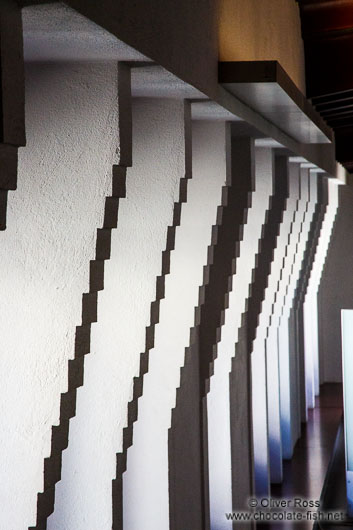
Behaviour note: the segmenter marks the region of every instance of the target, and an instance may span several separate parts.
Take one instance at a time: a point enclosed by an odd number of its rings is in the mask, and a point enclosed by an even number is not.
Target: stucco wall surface
[[[210,95],[215,94],[218,74],[217,15],[217,2],[212,1],[180,0],[178,2],[161,0],[132,2],[128,0],[102,0],[98,2],[94,0],[65,0],[66,4],[75,9],[106,29],[123,41],[176,75],[182,79]]]
[[[218,354],[214,364],[214,374],[210,381],[210,391],[207,397],[208,413],[208,448],[211,528],[216,528],[220,530],[232,528],[232,523],[225,518],[224,514],[232,505],[230,426],[232,420],[230,415],[229,374],[231,370],[231,361],[238,338],[238,331],[241,324],[241,316],[245,309],[245,302],[249,295],[249,288],[252,278],[252,272],[255,266],[255,256],[259,249],[259,240],[265,217],[265,212],[269,205],[269,198],[272,191],[272,156],[271,149],[261,148],[256,148],[255,155],[255,190],[252,194],[252,203],[244,229],[243,238],[240,244],[240,254],[236,262],[236,273],[232,279],[232,290],[229,296],[229,306],[225,314],[225,323],[222,329],[221,341],[218,345]]]
[[[18,190],[10,195],[7,231],[2,234],[0,321],[1,348],[0,367],[2,394],[0,420],[1,443],[0,466],[2,473],[0,488],[0,528],[22,530],[35,522],[37,492],[42,490],[43,459],[50,451],[51,425],[58,422],[60,392],[67,391],[67,360],[73,356],[75,327],[80,324],[82,292],[88,291],[89,260],[94,258],[96,228],[102,225],[104,198],[110,192],[111,170],[118,141],[116,93],[116,63],[98,65],[82,64],[56,64],[26,65],[26,119],[27,147],[20,150]]]
[[[319,387],[320,383],[319,372],[319,346],[318,323],[318,293],[325,261],[330,242],[338,205],[338,184],[332,179],[327,182],[328,190],[328,202],[321,229],[313,265],[304,304],[304,328],[306,365],[310,368],[306,370],[307,382],[307,406],[313,408],[315,405],[315,395],[319,394]]]
[[[279,320],[289,282],[294,259],[295,245],[297,239],[299,227],[297,220],[297,211],[299,200],[300,177],[299,164],[289,164],[288,169],[289,194],[278,238],[269,280],[262,312],[260,316],[256,342],[259,338],[262,342],[262,348],[265,348],[267,360],[267,399],[269,443],[270,477],[272,482],[280,482],[282,478],[282,444],[280,422],[280,402],[282,398],[280,391],[280,382],[278,348],[278,330]],[[291,376],[296,377],[295,371]]]
[[[342,355],[341,350],[342,346],[341,335],[341,309],[353,309],[353,284],[352,280],[353,254],[352,215],[351,209],[353,198],[353,191],[351,186],[340,186],[338,190],[339,205],[325,264],[318,293],[319,313],[319,343],[320,365],[320,382],[342,382]]]
[[[164,530],[169,528],[168,467],[168,430],[171,425],[171,411],[175,407],[176,391],[180,384],[180,368],[184,365],[185,349],[190,343],[190,329],[194,324],[194,309],[198,304],[199,288],[203,283],[203,268],[207,262],[207,250],[211,240],[211,227],[216,221],[217,207],[221,202],[221,189],[225,182],[226,176],[225,123],[196,122],[193,126],[193,176],[188,185],[188,202],[182,207],[181,224],[177,230],[175,248],[171,256],[170,274],[166,278],[166,296],[161,305],[160,322],[156,328],[155,347],[150,353],[149,371],[144,380],[144,391],[139,403],[138,419],[134,428],[133,446],[128,450],[127,471],[124,477],[123,487],[124,503],[124,530],[133,530],[137,528],[148,530]]]
[[[138,375],[140,355],[145,349],[145,330],[150,322],[150,305],[156,295],[156,277],[161,274],[162,252],[166,247],[167,226],[172,224],[174,202],[178,200],[180,179],[185,175],[184,102],[176,100],[140,99],[133,101],[133,165],[127,172],[127,198],[120,203],[118,229],[113,232],[111,260],[105,264],[105,290],[100,293],[98,305],[98,321],[92,328],[91,354],[86,359],[84,387],[78,392],[77,415],[72,421],[70,428],[69,449],[64,453],[62,481],[58,484],[55,511],[49,520],[48,530],[109,530],[112,526],[112,481],[116,475],[116,453],[122,451],[122,431],[127,422],[127,405],[132,396],[133,377]]]

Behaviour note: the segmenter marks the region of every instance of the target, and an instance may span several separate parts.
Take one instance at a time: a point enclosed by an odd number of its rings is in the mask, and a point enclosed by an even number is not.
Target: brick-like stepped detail
[[[145,350],[140,356],[140,362],[139,375],[134,378],[133,387],[133,397],[128,406],[127,426],[123,430],[123,451],[117,454],[117,459],[116,478],[112,482],[113,514],[113,530],[122,530],[123,526],[122,513],[123,515],[122,488],[123,474],[127,468],[127,455],[128,449],[132,446],[133,436],[133,427],[138,415],[138,401],[143,393],[143,380],[148,371],[149,359],[150,350],[154,348],[155,328],[159,321],[160,307],[160,303],[165,295],[165,283],[166,277],[170,272],[170,263],[171,253],[175,247],[176,230],[180,224],[181,218],[182,204],[187,202],[187,192],[188,182],[191,177],[191,171],[186,171],[185,176],[180,180],[179,195],[179,200],[174,203],[172,225],[168,226],[167,235],[166,247],[162,254],[162,264],[161,275],[156,278],[156,299],[151,303],[150,316],[150,324],[146,329],[145,346]]]
[[[301,272],[294,296],[294,301],[292,310],[295,318],[296,330],[296,340],[297,354],[299,358],[301,387],[305,391],[305,371],[304,321],[304,317],[303,313],[305,296],[306,294],[318,244],[322,225],[325,215],[328,203],[328,194],[327,183],[320,179],[317,184],[317,200],[312,220],[310,225],[308,238],[303,259]],[[306,400],[302,398],[304,397],[301,391],[301,404],[302,422],[306,416]]]
[[[288,186],[287,161],[286,157],[275,157],[274,188],[268,209],[257,256],[255,269],[254,269],[245,311],[242,315],[237,344],[235,346],[235,354],[232,359],[230,378],[230,407],[232,420],[231,427],[232,483],[233,509],[243,509],[244,503],[253,492],[253,464],[251,412],[251,355],[262,305],[264,299],[281,225],[288,197]],[[242,402],[242,413],[239,414],[238,408]]]
[[[114,165],[112,169],[112,195],[105,198],[103,226],[97,229],[95,259],[90,261],[89,292],[82,295],[82,312],[81,325],[76,327],[74,354],[74,358],[68,361],[68,387],[67,392],[61,394],[59,425],[52,426],[51,451],[50,456],[44,459],[44,489],[37,496],[37,515],[36,526],[31,527],[27,530],[47,530],[47,518],[53,513],[55,505],[55,486],[61,480],[62,462],[62,453],[69,445],[69,429],[70,419],[76,415],[77,389],[83,385],[84,369],[84,356],[90,352],[91,342],[91,326],[97,319],[98,292],[104,289],[104,261],[110,259],[112,230],[117,228],[119,205],[121,199],[126,197],[126,184],[127,168],[132,165],[131,95],[131,80],[130,67],[122,63],[118,63],[118,94],[119,116],[120,145],[119,154],[119,165]]]
[[[17,189],[18,148],[25,145],[25,118],[24,114],[25,88],[23,50],[23,36],[21,10],[14,0],[1,1],[0,10],[0,230],[6,230],[6,219],[8,191]]]
[[[195,325],[190,332],[190,345],[185,351],[185,361],[181,372],[180,383],[176,396],[176,405],[172,412],[172,423],[169,435],[169,485],[170,507],[170,530],[180,530],[184,528],[199,530],[206,528],[205,519],[207,515],[207,494],[204,487],[207,465],[205,467],[202,434],[204,426],[205,412],[202,408],[202,399],[207,391],[210,372],[216,351],[215,346],[220,339],[220,329],[224,321],[224,315],[228,305],[228,296],[232,286],[232,278],[235,273],[237,260],[254,188],[254,143],[250,138],[233,138],[231,153],[231,169],[227,185],[223,187],[221,204],[218,208],[216,223],[212,228],[211,243],[208,249],[207,264],[204,268],[203,284],[199,291],[199,304],[195,311]],[[190,489],[194,493],[190,502]]]
[[[301,240],[303,237],[307,238],[308,234],[305,234],[304,226],[306,222],[307,217],[309,214],[309,209],[310,201],[308,196],[305,205],[302,220],[301,220],[298,232],[297,241],[295,246],[294,257],[292,261],[290,270],[289,281],[286,286],[284,297],[284,301],[283,306],[281,312],[280,319],[284,318],[285,314],[285,308],[288,302],[291,303],[288,299],[290,292],[291,281],[296,264],[296,260],[299,249],[301,244]],[[300,268],[297,281],[296,282],[296,286],[299,279],[304,258],[304,252],[303,257],[300,262]],[[303,201],[301,197],[300,202]]]
[[[96,258],[90,262],[89,292],[82,295],[82,324],[76,327],[75,346],[75,352],[74,359],[68,361],[68,390],[61,395],[59,425],[52,427],[51,453],[49,457],[44,459],[44,491],[38,494],[37,503],[37,523],[35,527],[30,527],[30,530],[41,530],[47,527],[47,519],[54,509],[55,485],[61,480],[62,458],[62,452],[68,447],[69,437],[69,423],[76,413],[77,388],[83,386],[84,366],[84,356],[90,352],[91,330],[91,324],[97,321],[98,292],[104,289],[104,262],[110,258],[111,235],[112,229],[117,228],[119,203],[120,199],[126,197],[126,176],[127,168],[122,166],[113,166],[113,177],[112,196],[106,197],[105,203],[103,227],[97,230],[96,251]]]
[[[281,224],[288,197],[288,190],[287,157],[275,157],[275,174],[274,191],[273,195],[270,199],[270,206],[267,213],[259,248],[259,252],[257,256],[257,264],[253,273],[253,280],[250,285],[249,296],[247,303],[247,308],[244,314],[242,325],[243,326],[246,320],[247,330],[248,353],[252,353],[252,344],[255,338],[259,321],[259,317],[267,286],[276,247]]]

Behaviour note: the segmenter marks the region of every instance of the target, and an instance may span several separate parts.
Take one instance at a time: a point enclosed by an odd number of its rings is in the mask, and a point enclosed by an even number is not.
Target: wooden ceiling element
[[[343,164],[349,172],[353,172],[353,0],[297,0],[300,8],[302,29],[305,51],[307,96],[326,122],[335,131],[337,160]]]

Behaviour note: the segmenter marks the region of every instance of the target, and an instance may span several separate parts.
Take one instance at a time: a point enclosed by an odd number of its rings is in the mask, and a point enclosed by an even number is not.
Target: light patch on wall
[[[305,94],[305,70],[303,42],[301,36],[300,16],[298,5],[292,0],[245,0],[221,0],[219,7],[219,61],[277,60],[290,76],[299,89]]]

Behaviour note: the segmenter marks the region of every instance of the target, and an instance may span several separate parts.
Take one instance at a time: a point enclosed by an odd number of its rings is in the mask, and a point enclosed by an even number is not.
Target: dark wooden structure
[[[353,0],[297,0],[300,8],[302,31],[305,50],[307,96],[327,123],[335,130],[337,160],[343,164],[349,172],[353,172]]]

